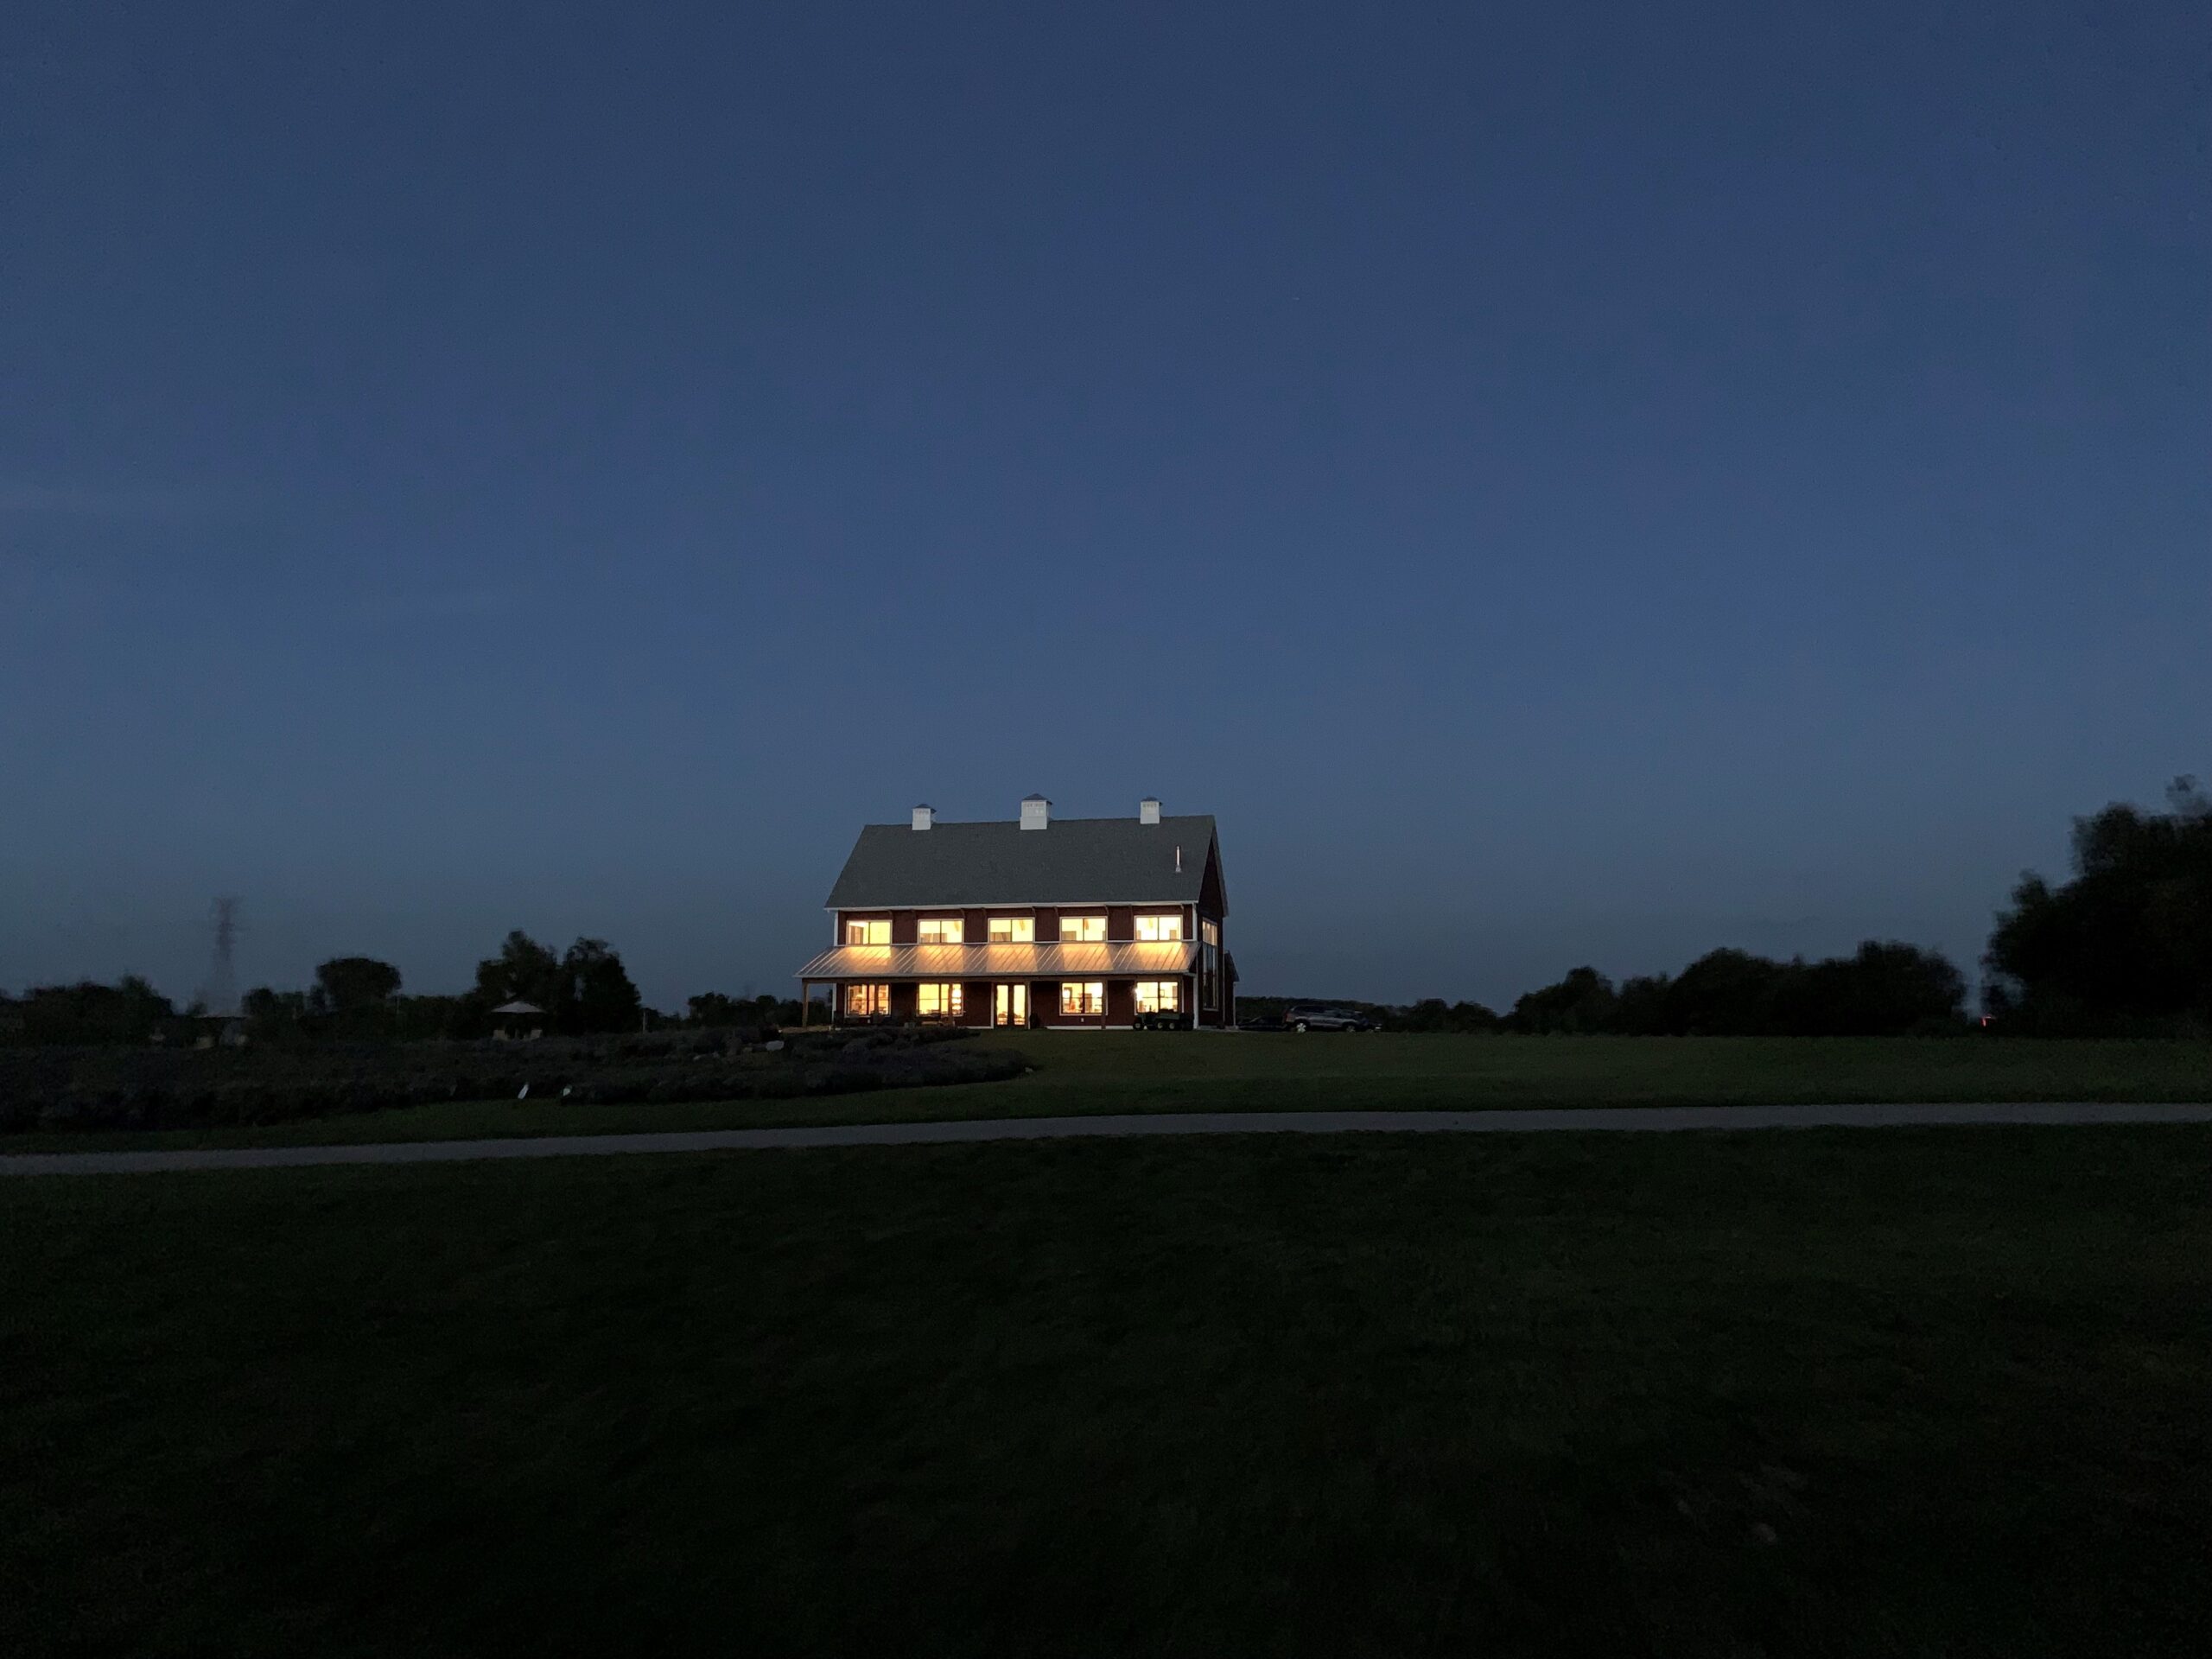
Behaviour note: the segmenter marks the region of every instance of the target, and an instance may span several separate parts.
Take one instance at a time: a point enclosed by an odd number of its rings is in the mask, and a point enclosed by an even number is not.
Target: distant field
[[[1852,1656],[2200,1653],[2212,1603],[2212,1128],[1809,1131],[1785,1135],[1098,1141],[14,1182],[0,1192],[0,1654],[1339,1655],[1639,1653]],[[1420,1079],[1465,1054],[1377,1044],[1365,1051]],[[1095,1048],[1103,1074],[1226,1064]]]
[[[1993,1039],[1519,1038],[1378,1034],[1055,1033],[983,1035],[978,1045],[1017,1049],[1036,1063],[1035,1072],[1009,1082],[793,1100],[586,1106],[548,1101],[464,1102],[325,1118],[261,1128],[99,1135],[100,1146],[292,1144],[552,1133],[1100,1113],[1265,1109],[1458,1109],[1535,1106],[2010,1101],[2212,1101],[2212,1045],[2175,1041],[2044,1041]],[[90,1144],[88,1136],[43,1135],[0,1140],[10,1151]]]

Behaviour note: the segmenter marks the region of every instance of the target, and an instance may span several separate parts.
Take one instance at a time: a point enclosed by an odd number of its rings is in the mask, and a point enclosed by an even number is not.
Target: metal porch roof
[[[1075,978],[1177,975],[1191,972],[1197,947],[1190,941],[1029,944],[853,945],[834,947],[810,960],[793,976],[810,980],[925,980],[946,982],[984,979]]]

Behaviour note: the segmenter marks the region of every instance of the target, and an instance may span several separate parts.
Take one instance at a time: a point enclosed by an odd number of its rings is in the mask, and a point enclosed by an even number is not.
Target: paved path
[[[397,1164],[564,1156],[1178,1135],[1379,1132],[1678,1131],[1960,1125],[2158,1124],[2212,1122],[2212,1104],[1999,1103],[1616,1108],[1470,1111],[1273,1112],[1096,1116],[203,1150],[153,1150],[0,1155],[0,1175],[143,1173],[354,1164]]]

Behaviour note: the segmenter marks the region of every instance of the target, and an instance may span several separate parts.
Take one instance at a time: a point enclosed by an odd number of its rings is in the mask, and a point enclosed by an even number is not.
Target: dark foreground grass
[[[2177,1041],[2075,1041],[1983,1039],[1505,1038],[1441,1035],[1042,1032],[979,1037],[977,1049],[1024,1053],[1036,1070],[1013,1081],[798,1099],[585,1105],[546,1099],[456,1102],[252,1128],[124,1134],[54,1133],[4,1137],[0,1150],[25,1151],[101,1147],[314,1144],[524,1135],[1114,1113],[1307,1109],[1451,1109],[1616,1105],[2212,1100],[2212,1043]]]
[[[0,1652],[995,1654],[2152,1654],[2200,1651],[2211,1608],[2212,1131],[2185,1128],[1057,1143],[9,1182],[0,1194]]]

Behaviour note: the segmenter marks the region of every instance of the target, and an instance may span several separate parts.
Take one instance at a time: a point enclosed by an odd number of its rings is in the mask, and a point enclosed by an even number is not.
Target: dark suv
[[[1376,1029],[1374,1023],[1357,1010],[1341,1007],[1317,1005],[1299,1005],[1290,1008],[1284,1016],[1284,1025],[1292,1031],[1301,1033],[1311,1031],[1371,1031]]]

